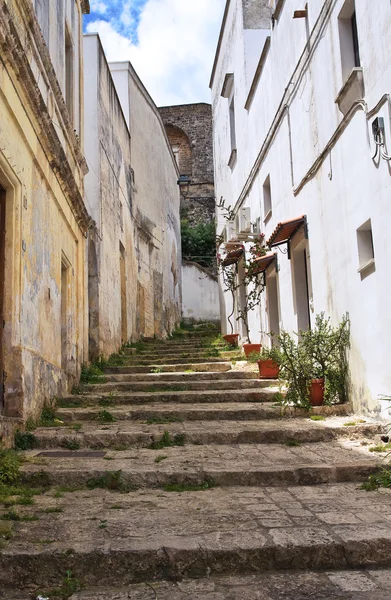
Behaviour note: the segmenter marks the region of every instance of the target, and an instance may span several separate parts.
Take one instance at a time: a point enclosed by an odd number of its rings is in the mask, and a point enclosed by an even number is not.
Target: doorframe
[[[23,418],[24,409],[24,387],[22,377],[21,319],[21,291],[23,250],[22,229],[22,215],[23,187],[21,182],[15,173],[1,150],[0,151],[0,183],[5,192],[5,222],[6,226],[5,245],[5,263],[4,284],[3,317],[5,324],[3,331],[3,369],[5,373],[4,416]],[[28,211],[27,196],[25,203]],[[18,304],[15,299],[19,299]]]

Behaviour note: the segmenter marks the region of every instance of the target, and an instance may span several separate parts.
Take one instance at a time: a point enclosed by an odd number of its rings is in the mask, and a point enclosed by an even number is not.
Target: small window
[[[362,225],[362,226],[357,229],[357,242],[358,246],[359,266],[358,272],[361,273],[370,267],[374,265],[374,250],[372,233],[371,218]]]
[[[67,27],[65,37],[65,100],[68,110],[71,122],[73,122],[74,116],[74,60],[73,45],[71,36]]]
[[[271,195],[270,174],[265,181],[263,185],[263,192],[264,214],[264,222],[265,222],[271,217],[272,211],[272,199]]]
[[[358,68],[361,66],[359,44],[355,4],[353,0],[346,0],[346,1],[339,15],[338,20],[340,43],[341,61],[343,81],[346,81],[354,68]]]
[[[173,148],[172,149],[176,163],[179,169],[179,145],[175,145],[171,147]]]

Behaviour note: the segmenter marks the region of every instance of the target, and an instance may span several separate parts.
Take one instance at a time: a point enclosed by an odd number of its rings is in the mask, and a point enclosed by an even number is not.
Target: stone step
[[[229,390],[258,389],[271,386],[276,386],[276,380],[238,379],[216,380],[206,380],[196,381],[183,380],[178,382],[160,381],[121,382],[119,381],[93,385],[84,387],[81,395],[102,393],[104,394],[129,391],[138,392],[182,391]]]
[[[169,361],[174,361],[179,362],[185,359],[200,359],[207,361],[210,359],[216,360],[221,359],[238,360],[242,360],[242,355],[237,351],[222,351],[218,353],[211,353],[205,350],[195,351],[191,350],[187,352],[169,352],[171,353],[155,351],[157,352],[149,352],[137,353],[132,355],[128,355],[126,359],[133,362],[138,361],[147,361],[150,363],[163,360],[169,364]]]
[[[230,370],[221,372],[184,372],[162,373],[128,374],[110,374],[106,373],[106,381],[111,382],[161,382],[181,383],[204,381],[227,381],[247,379],[248,380],[259,380],[259,375],[258,371],[239,370],[241,371]],[[91,388],[102,384],[90,384]]]
[[[185,579],[177,582],[169,581],[151,581],[120,588],[97,588],[79,592],[72,596],[72,600],[128,600],[133,598],[139,600],[190,600],[308,600],[335,600],[342,598],[346,600],[391,600],[390,584],[391,578],[391,569],[358,569],[342,570],[337,565],[334,570],[322,571],[273,571],[248,575],[206,575],[200,579]],[[31,600],[26,596],[10,597],[5,600]]]
[[[136,354],[134,357],[127,357],[125,365],[134,366],[132,365],[148,366],[151,368],[162,365],[187,364],[192,363],[196,364],[201,363],[216,363],[231,362],[231,357],[214,356],[210,357],[206,356],[199,357],[195,356],[185,357],[175,355],[171,358],[163,357],[155,357],[154,360],[148,358],[144,358]]]
[[[99,414],[106,409],[117,421],[130,420],[145,421],[149,419],[171,419],[177,421],[239,421],[271,419],[293,417],[308,417],[308,412],[303,409],[283,408],[273,403],[243,403],[239,402],[233,403],[210,403],[198,404],[194,403],[186,404],[175,403],[169,404],[160,404],[154,401],[144,405],[131,405],[107,407],[84,407],[62,408],[57,410],[57,416],[65,422],[77,422],[98,420]],[[319,407],[312,409],[311,414],[324,416],[335,415],[350,415],[352,411],[351,403],[329,407]]]
[[[138,355],[154,353],[164,354],[163,355],[175,353],[179,354],[183,352],[206,352],[215,349],[219,351],[233,351],[236,349],[229,349],[224,345],[218,345],[208,346],[204,345],[198,346],[193,343],[187,343],[189,344],[175,345],[146,345],[142,349],[128,348],[124,348],[123,351],[125,355],[132,355],[135,349]]]
[[[0,556],[0,591],[45,592],[47,597],[52,597],[50,591],[61,585],[67,572],[87,588],[97,587],[113,589],[135,583],[161,580],[180,581],[184,578],[204,578],[205,593],[211,590],[208,577],[229,575],[231,583],[240,574],[267,577],[268,582],[277,584],[276,599],[289,598],[296,600],[313,597],[309,569],[323,571],[322,599],[343,598],[349,584],[333,595],[328,593],[330,577],[333,585],[343,581],[342,569],[364,569],[370,581],[379,581],[389,589],[389,579],[373,569],[391,566],[390,490],[368,493],[358,489],[356,483],[312,486],[289,486],[258,488],[223,488],[177,493],[143,490],[126,494],[102,489],[75,491],[56,499],[51,491],[36,497],[36,505],[17,508],[21,514],[38,517],[36,521],[7,521],[13,529],[13,536],[2,549]],[[307,572],[300,579],[304,595],[299,594],[293,583],[288,597],[281,593],[300,569]],[[240,600],[258,598],[268,600],[268,588],[261,587],[255,596],[243,591]],[[190,587],[182,598],[207,599],[203,592]],[[278,586],[273,571],[287,570],[290,574]],[[231,596],[223,593],[210,597],[214,600],[227,600]],[[160,597],[148,587],[149,598]],[[359,590],[355,589],[354,598],[360,598]],[[355,576],[351,584],[360,585]],[[333,580],[331,570],[338,570]],[[372,594],[372,598],[386,597]]]
[[[45,481],[52,485],[85,486],[90,479],[104,477],[107,472],[121,472],[121,476],[127,484],[137,487],[152,488],[176,484],[197,485],[204,480],[212,480],[218,486],[250,486],[311,485],[347,481],[362,481],[379,469],[382,459],[363,447],[358,440],[339,440],[328,442],[319,442],[293,447],[277,444],[200,445],[188,445],[165,447],[159,449],[133,448],[128,450],[108,451],[104,458],[100,455],[85,457],[83,451],[69,451],[60,448],[56,457],[41,457],[23,465],[22,470],[24,480],[32,485],[37,484],[36,477],[41,478],[43,472]],[[45,451],[30,452],[30,459]],[[162,462],[154,462],[163,456]]]
[[[222,421],[218,423],[205,421],[171,422],[159,424],[148,424],[147,420],[142,423],[136,423],[125,421],[104,425],[100,425],[95,422],[83,422],[81,430],[75,431],[72,427],[40,428],[34,432],[40,448],[69,448],[78,444],[80,448],[91,448],[146,447],[150,446],[152,441],[161,439],[165,431],[168,431],[171,438],[181,435],[185,444],[203,445],[254,444],[286,444],[292,447],[296,444],[325,442],[340,439],[372,439],[384,431],[384,426],[375,423],[361,424],[354,427],[347,427],[343,425],[348,421],[349,417],[342,418],[332,417],[324,421],[316,422],[307,419],[275,420],[240,422]]]
[[[227,361],[215,362],[211,361],[199,363],[194,361],[186,363],[182,362],[175,364],[167,364],[151,365],[147,366],[143,365],[129,366],[113,366],[104,368],[105,373],[114,374],[150,373],[153,369],[157,368],[163,372],[184,372],[188,371],[213,372],[221,372],[228,371],[232,368],[231,363]]]
[[[224,390],[178,391],[132,392],[116,393],[111,395],[103,394],[80,396],[75,395],[64,397],[60,402],[61,408],[71,404],[73,406],[100,405],[104,407],[129,404],[135,405],[153,402],[166,403],[187,403],[192,404],[209,403],[262,402],[273,401],[278,390],[278,387],[260,387],[257,389],[246,388],[239,390],[232,389]]]

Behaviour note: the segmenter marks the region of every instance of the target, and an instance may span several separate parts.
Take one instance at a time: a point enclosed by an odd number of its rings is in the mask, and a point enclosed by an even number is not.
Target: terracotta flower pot
[[[311,383],[310,390],[310,402],[312,406],[319,406],[323,405],[324,399],[324,378],[319,379],[313,379]]]
[[[260,344],[254,344],[246,343],[244,344],[243,345],[243,349],[246,357],[248,357],[251,355],[249,354],[255,353],[259,354],[261,350],[262,345]]]
[[[271,359],[262,359],[258,361],[259,373],[261,379],[274,379],[278,378],[279,374],[279,365]]]
[[[223,336],[223,338],[227,343],[228,344],[234,347],[237,347],[238,345],[239,334],[227,334]]]

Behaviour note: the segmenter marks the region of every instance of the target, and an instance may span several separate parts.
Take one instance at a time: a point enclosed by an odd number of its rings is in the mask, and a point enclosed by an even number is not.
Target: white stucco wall
[[[182,262],[182,315],[184,319],[189,319],[209,321],[220,321],[220,315],[219,286],[216,278],[197,264],[192,262]]]
[[[371,129],[372,121],[378,116],[384,117],[389,151],[391,147],[390,114],[388,94],[391,86],[390,46],[391,14],[388,0],[356,0],[359,46],[365,86],[364,102],[346,121],[346,126],[328,147],[344,118],[335,101],[343,84],[338,17],[344,4],[343,0],[313,0],[308,2],[308,29],[310,40],[307,46],[306,19],[292,19],[293,12],[298,9],[296,0],[286,0],[275,26],[267,31],[272,43],[251,103],[246,111],[245,106],[251,82],[247,82],[245,52],[251,51],[243,29],[242,0],[231,0],[227,5],[227,14],[211,84],[213,104],[216,198],[223,197],[227,205],[250,207],[253,224],[259,217],[267,240],[279,222],[306,215],[308,223],[308,242],[304,242],[302,231],[292,241],[292,259],[277,250],[279,268],[277,277],[279,326],[291,332],[297,330],[299,308],[295,292],[295,263],[298,270],[298,258],[305,249],[308,271],[311,321],[323,310],[337,323],[345,312],[350,314],[352,346],[350,356],[353,400],[357,409],[377,414],[381,410],[380,395],[391,394],[391,372],[388,366],[391,358],[391,318],[389,310],[389,263],[391,252],[384,223],[390,216],[390,166],[385,160],[373,161],[374,145]],[[359,262],[356,230],[370,218],[372,225],[375,266],[362,276],[358,272]],[[231,169],[228,165],[230,151],[228,101],[220,95],[226,73],[234,73],[237,162]],[[269,330],[270,312],[265,291],[261,305],[249,318],[253,341]],[[265,223],[262,186],[270,175],[273,213]],[[300,183],[321,155],[322,159],[300,188]],[[222,231],[225,222],[220,211],[218,218],[218,233]],[[228,312],[230,299],[226,297],[227,306],[222,312]]]
[[[137,311],[135,317],[135,332],[146,337],[163,337],[169,334],[179,321],[181,313],[181,246],[179,209],[180,201],[179,189],[177,183],[179,172],[158,109],[129,62],[109,64],[115,85],[131,135],[132,166],[134,173],[132,212],[134,232],[134,243],[138,264],[137,279],[134,283],[137,290]]]

